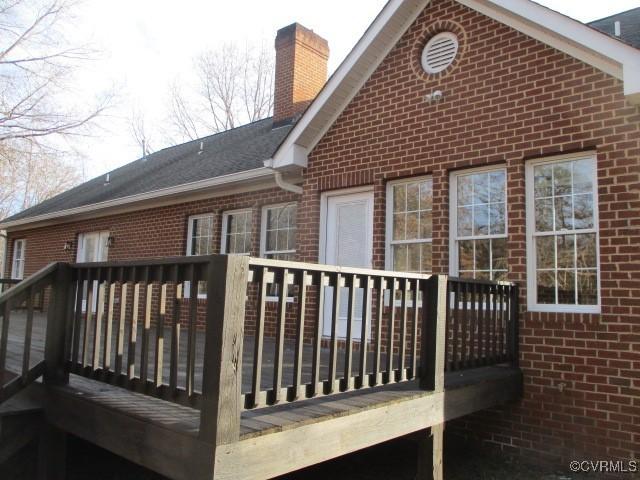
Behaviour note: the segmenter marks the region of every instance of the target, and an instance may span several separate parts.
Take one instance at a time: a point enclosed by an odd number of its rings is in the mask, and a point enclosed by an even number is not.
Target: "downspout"
[[[272,169],[274,174],[274,178],[276,183],[281,189],[300,195],[304,192],[302,187],[286,181],[284,179],[282,173],[276,170]]]

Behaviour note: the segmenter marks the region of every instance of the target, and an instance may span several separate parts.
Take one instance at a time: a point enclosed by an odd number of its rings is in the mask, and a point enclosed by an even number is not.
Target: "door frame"
[[[367,185],[365,186],[353,187],[349,188],[327,191],[321,193],[320,204],[320,229],[319,244],[318,261],[321,265],[326,263],[327,229],[328,207],[329,198],[359,193],[365,193],[370,192],[372,196],[372,208],[375,208],[374,185]],[[376,232],[373,232],[370,240],[371,244],[371,253],[373,256],[373,237]],[[372,209],[371,215],[375,214]]]

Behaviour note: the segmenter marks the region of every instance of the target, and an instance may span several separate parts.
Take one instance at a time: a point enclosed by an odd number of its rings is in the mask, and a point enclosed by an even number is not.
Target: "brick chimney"
[[[282,124],[300,115],[316,96],[324,85],[327,78],[327,64],[329,56],[328,42],[317,34],[297,23],[295,23],[279,30],[275,41],[276,59],[274,93],[274,124]]]

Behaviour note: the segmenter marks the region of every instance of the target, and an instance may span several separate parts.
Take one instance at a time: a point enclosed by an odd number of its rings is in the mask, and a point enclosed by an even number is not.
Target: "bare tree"
[[[140,108],[136,107],[132,111],[130,119],[130,128],[133,138],[140,148],[142,157],[144,157],[153,152],[152,143],[152,136],[148,122],[146,117]]]
[[[79,183],[82,179],[79,168],[68,160],[66,152],[57,151],[43,148],[35,142],[22,142],[26,149],[20,149],[13,146],[9,149],[4,148],[4,144],[0,143],[0,218],[4,218],[20,210],[26,209],[70,188]]]
[[[75,109],[64,95],[68,95],[69,83],[79,64],[92,58],[93,52],[85,46],[71,46],[64,36],[63,28],[67,26],[77,2],[73,0],[0,0],[0,142],[28,139],[37,142],[44,137],[84,133],[83,128],[103,112],[109,101],[109,95],[90,107]]]
[[[169,87],[169,122],[173,127],[176,135],[183,140],[193,140],[204,135],[222,131],[269,116],[273,107],[273,90],[274,60],[272,51],[264,43],[259,47],[248,47],[241,49],[235,44],[225,44],[214,50],[208,50],[197,56],[194,61],[197,78],[197,86],[193,89],[186,89],[178,80]]]

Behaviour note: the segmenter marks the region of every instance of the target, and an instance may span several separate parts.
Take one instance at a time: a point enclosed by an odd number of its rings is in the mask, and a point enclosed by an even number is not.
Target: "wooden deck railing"
[[[449,278],[447,290],[447,356],[446,371],[453,371],[508,362],[518,365],[518,328],[519,290],[516,284],[508,282],[498,282],[453,278]]]
[[[2,326],[0,330],[0,403],[30,384],[45,373],[47,382],[64,381],[64,362],[63,353],[65,337],[64,324],[58,320],[65,320],[61,315],[68,300],[67,281],[68,266],[55,263],[44,268],[27,279],[18,283],[0,295],[0,314],[2,318]],[[34,326],[34,310],[43,300],[46,290],[50,291],[49,307],[46,331],[44,359],[32,363],[32,338]],[[21,367],[19,372],[7,370],[7,361],[12,311],[17,308],[25,309],[26,317],[24,324],[19,326],[22,331],[22,341],[12,344],[20,349]]]
[[[3,293],[11,288],[21,282],[21,280],[19,279],[5,278],[0,278],[0,294]]]
[[[416,381],[425,390],[442,391],[445,371],[517,361],[517,288],[514,284],[453,279],[443,276],[336,267],[233,256],[217,255],[117,263],[81,264],[54,264],[0,296],[0,306],[4,315],[0,345],[0,363],[5,358],[11,305],[27,300],[27,325],[32,321],[34,294],[49,286],[50,294],[44,372],[47,383],[64,382],[69,372],[201,410],[200,437],[204,442],[222,444],[238,440],[241,411],[399,382]],[[23,384],[39,371],[24,371]]]

